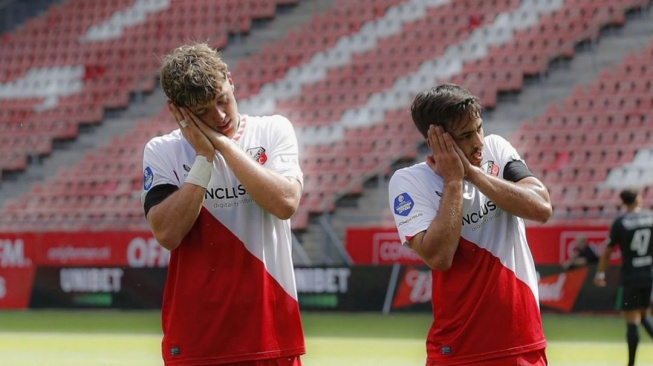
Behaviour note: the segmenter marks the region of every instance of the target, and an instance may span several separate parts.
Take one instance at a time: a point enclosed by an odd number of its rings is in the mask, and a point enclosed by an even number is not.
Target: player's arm
[[[145,208],[147,212],[146,217],[155,238],[160,245],[169,250],[172,250],[178,247],[197,219],[203,202],[206,189],[198,185],[186,182],[178,189],[170,193],[174,189],[166,185],[153,187],[147,195],[145,199]]]
[[[205,193],[213,168],[213,158],[215,150],[210,141],[192,121],[186,120],[180,113],[180,109],[168,102],[169,110],[178,124],[184,137],[194,149],[197,155],[196,160],[181,188],[175,191],[161,187],[153,187],[145,198],[146,216],[154,236],[160,245],[170,250],[177,248],[194,224],[199,214],[204,198]]]
[[[219,150],[226,162],[253,200],[264,210],[283,220],[291,218],[298,208],[301,196],[301,185],[297,179],[285,177],[276,172],[266,168],[259,164],[243,151],[239,148],[229,139],[223,139],[223,143],[220,145]]]
[[[603,287],[606,285],[605,276],[605,270],[609,262],[610,256],[614,246],[606,245],[601,255],[600,255],[594,279],[594,283],[596,286]]]
[[[552,214],[552,207],[550,197],[548,191],[542,182],[533,176],[529,176],[513,181],[497,177],[487,174],[480,168],[469,165],[466,178],[499,207],[505,211],[516,216],[541,223],[547,222]],[[514,161],[508,164],[513,164],[522,165],[523,168],[517,166],[517,170],[522,169],[527,169],[525,165],[520,161]]]
[[[302,190],[300,182],[296,179],[286,177],[261,165],[255,161],[229,138],[210,128],[192,113],[182,110],[183,117],[195,124],[209,140],[214,148],[222,155],[225,161],[250,196],[262,209],[283,220],[291,218],[299,206]]]
[[[482,168],[472,165],[459,147],[455,146],[456,150],[464,166],[465,178],[474,185],[500,208],[509,213],[522,218],[542,223],[547,222],[552,214],[552,207],[548,191],[542,182],[534,177],[523,161],[514,159],[505,165],[502,178],[487,174]]]
[[[595,285],[602,287],[606,286],[605,275],[605,271],[609,263],[611,253],[619,241],[619,237],[616,233],[620,232],[619,220],[615,220],[611,225],[608,238],[606,240],[606,244],[600,256],[598,261],[595,275],[594,280]]]
[[[463,201],[462,192],[463,188],[464,166],[456,150],[456,146],[449,133],[444,132],[443,128],[431,125],[427,135],[427,142],[433,154],[427,156],[426,163],[437,174],[443,179],[444,187],[438,212],[426,231],[418,234],[409,241],[410,245],[432,270],[445,271],[451,267],[458,245],[462,228],[462,217]]]
[[[445,183],[444,189],[440,203],[440,209],[426,231],[419,233],[409,240],[409,245],[422,259],[431,269],[439,271],[446,271],[451,267],[455,253],[457,249],[462,228],[462,208],[463,204],[462,191],[462,180]]]

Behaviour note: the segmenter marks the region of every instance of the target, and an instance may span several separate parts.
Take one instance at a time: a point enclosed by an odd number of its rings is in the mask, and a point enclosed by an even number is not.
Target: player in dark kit
[[[620,193],[620,197],[626,209],[625,213],[615,219],[611,227],[607,245],[600,258],[594,281],[597,286],[606,286],[604,271],[608,264],[611,252],[618,245],[621,251],[622,260],[621,269],[621,282],[617,305],[619,310],[623,310],[627,328],[626,336],[628,347],[628,366],[633,366],[639,339],[638,325],[642,324],[648,334],[653,338],[653,321],[650,310],[651,292],[653,288],[653,251],[651,237],[653,229],[653,211],[641,209],[641,197],[638,191],[633,189],[625,189]]]

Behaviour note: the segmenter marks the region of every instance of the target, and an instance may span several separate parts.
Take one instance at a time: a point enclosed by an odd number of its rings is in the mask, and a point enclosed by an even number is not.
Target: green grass
[[[70,366],[85,365],[128,366],[149,366],[162,365],[160,354],[160,320],[158,311],[0,311],[0,365],[17,366]],[[425,357],[424,342],[430,319],[430,314],[393,314],[385,316],[379,314],[359,313],[350,314],[305,312],[303,316],[308,354],[303,357],[303,365],[310,366],[354,365],[359,366],[394,366],[423,365]],[[623,365],[626,359],[625,328],[621,316],[609,315],[561,315],[545,314],[543,318],[545,331],[549,342],[547,353],[551,366],[573,366],[590,365],[594,366]],[[653,366],[653,342],[642,329],[640,347],[638,351],[638,366]],[[488,337],[499,335],[501,330],[488,330]]]

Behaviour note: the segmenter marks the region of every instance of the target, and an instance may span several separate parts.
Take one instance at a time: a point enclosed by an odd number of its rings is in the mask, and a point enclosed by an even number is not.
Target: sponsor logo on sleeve
[[[408,193],[402,193],[395,198],[394,203],[394,213],[401,216],[408,216],[410,213],[414,205],[414,203],[412,199]]]
[[[152,170],[149,166],[144,169],[143,182],[143,187],[145,191],[148,191],[152,186],[154,178]]]

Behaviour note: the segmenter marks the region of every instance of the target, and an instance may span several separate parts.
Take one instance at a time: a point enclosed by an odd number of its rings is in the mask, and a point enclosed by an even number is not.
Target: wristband
[[[595,277],[595,279],[604,280],[605,278],[605,273],[603,272],[596,272]]]
[[[206,189],[211,177],[211,173],[213,169],[213,163],[208,161],[206,157],[198,155],[195,160],[193,165],[189,172],[185,182],[200,186]]]

